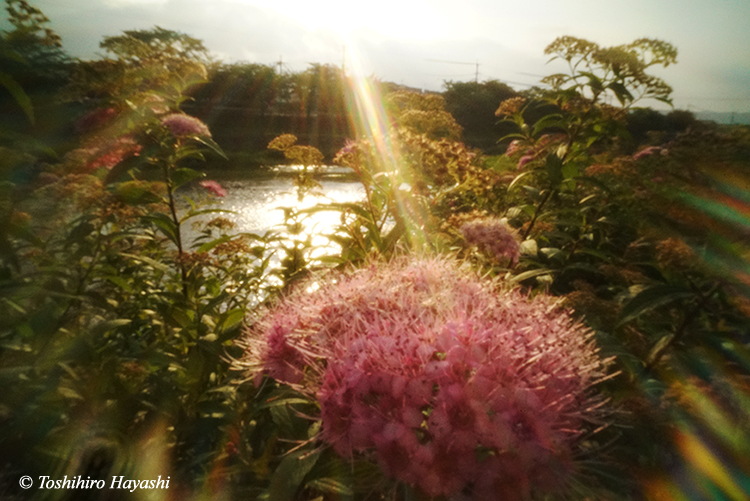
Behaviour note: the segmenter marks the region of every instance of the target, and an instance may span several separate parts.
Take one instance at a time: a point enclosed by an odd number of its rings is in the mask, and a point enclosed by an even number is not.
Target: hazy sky
[[[245,61],[272,65],[281,59],[288,70],[299,71],[312,62],[354,65],[355,57],[367,74],[418,88],[441,90],[444,80],[465,81],[474,79],[478,63],[478,80],[499,79],[520,90],[538,82],[541,76],[557,71],[554,64],[547,64],[544,48],[558,36],[569,35],[587,39],[605,46],[627,43],[643,37],[665,40],[679,48],[678,64],[655,72],[674,87],[675,107],[697,111],[723,111],[750,112],[750,0],[528,0],[511,2],[503,0],[379,0],[371,2],[332,0],[283,1],[278,0],[30,0],[51,19],[53,28],[62,36],[64,48],[75,57],[95,58],[102,37],[133,29],[147,29],[156,25],[198,37],[216,56],[230,62]],[[2,28],[9,26],[3,17]]]

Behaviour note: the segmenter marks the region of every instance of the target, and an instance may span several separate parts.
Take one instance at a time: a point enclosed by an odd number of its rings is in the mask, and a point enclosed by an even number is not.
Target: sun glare
[[[317,2],[311,2],[298,0],[281,3],[271,0],[239,0],[243,3],[270,10],[293,21],[306,28],[315,31],[328,31],[344,39],[355,38],[359,34],[399,40],[422,41],[438,39],[446,35],[448,24],[433,5],[426,1],[408,2],[393,0],[384,0],[379,2],[359,3],[342,0],[328,0]]]

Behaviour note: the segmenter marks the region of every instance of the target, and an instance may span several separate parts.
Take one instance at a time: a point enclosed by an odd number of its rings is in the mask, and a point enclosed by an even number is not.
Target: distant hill
[[[696,118],[700,120],[711,121],[721,124],[750,124],[750,113],[715,112],[695,112]]]

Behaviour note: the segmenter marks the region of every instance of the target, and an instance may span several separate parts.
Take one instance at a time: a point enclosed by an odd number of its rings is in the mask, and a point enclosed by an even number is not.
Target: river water
[[[256,171],[250,174],[224,173],[209,173],[207,179],[217,180],[227,192],[225,197],[210,196],[201,186],[194,186],[184,191],[183,195],[193,200],[200,200],[204,202],[203,208],[209,207],[228,211],[222,214],[214,214],[200,217],[204,222],[220,215],[236,224],[235,232],[247,232],[263,235],[270,230],[281,230],[284,222],[284,208],[305,209],[316,205],[334,202],[343,203],[361,200],[365,195],[361,184],[350,179],[351,170],[339,167],[325,167],[317,180],[322,185],[317,194],[309,193],[300,202],[293,181],[294,174],[298,167],[294,166],[279,166],[268,170]],[[313,245],[326,245],[328,239],[322,239],[318,236],[331,231],[340,220],[340,213],[333,211],[315,212],[304,220],[305,233],[316,235],[313,240]],[[191,240],[196,235],[188,224],[185,228],[187,240]],[[183,203],[183,211],[188,207]]]

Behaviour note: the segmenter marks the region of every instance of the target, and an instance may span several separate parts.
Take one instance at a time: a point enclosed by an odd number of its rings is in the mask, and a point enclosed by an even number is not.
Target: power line
[[[479,69],[480,64],[478,60],[474,63],[465,62],[461,62],[441,60],[431,59],[427,59],[428,62],[433,62],[446,64],[467,65],[471,65],[475,66],[475,83],[478,83]]]

